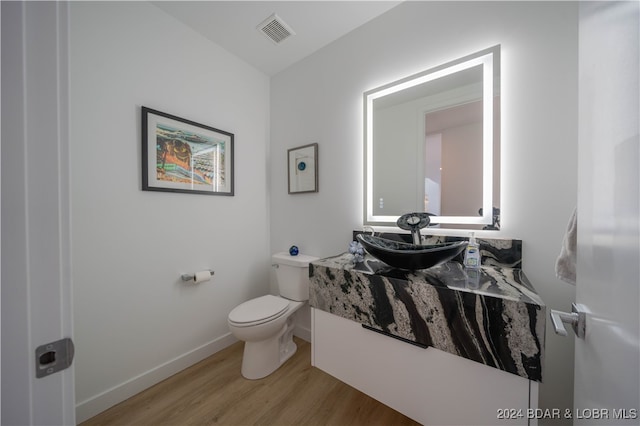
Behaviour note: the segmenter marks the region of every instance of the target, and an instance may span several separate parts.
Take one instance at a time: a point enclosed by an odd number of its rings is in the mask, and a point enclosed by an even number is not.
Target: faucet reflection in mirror
[[[364,131],[365,145],[364,225],[393,226],[404,211],[430,212],[431,226],[479,229],[500,229],[493,210],[499,211],[499,168],[499,129],[500,45],[458,59],[406,78],[369,91],[364,94],[365,127]]]

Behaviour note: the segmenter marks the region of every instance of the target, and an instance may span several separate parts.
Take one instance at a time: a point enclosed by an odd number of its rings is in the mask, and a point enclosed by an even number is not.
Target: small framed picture
[[[318,143],[293,148],[288,150],[288,193],[291,194],[301,193],[318,192]]]
[[[177,192],[210,195],[234,196],[234,134],[142,106],[142,190],[149,191]]]

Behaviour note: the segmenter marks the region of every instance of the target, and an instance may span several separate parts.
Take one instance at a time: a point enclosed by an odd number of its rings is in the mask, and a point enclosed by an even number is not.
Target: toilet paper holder
[[[181,275],[181,279],[184,281],[195,281],[196,277],[196,274],[194,273],[190,274],[183,274]],[[210,274],[212,276],[214,275],[214,271],[210,270],[207,270]]]

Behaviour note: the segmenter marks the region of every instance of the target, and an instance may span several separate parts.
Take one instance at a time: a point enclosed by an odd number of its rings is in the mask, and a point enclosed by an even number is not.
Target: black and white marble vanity
[[[522,271],[521,240],[480,240],[483,266],[478,270],[466,270],[458,259],[426,270],[408,271],[392,268],[367,254],[362,262],[353,263],[353,255],[346,253],[313,262],[310,266],[310,305],[312,309],[312,328],[313,364],[423,424],[526,424],[535,423],[535,412],[538,384],[543,379],[544,339],[546,307]],[[446,237],[433,237],[430,244]]]

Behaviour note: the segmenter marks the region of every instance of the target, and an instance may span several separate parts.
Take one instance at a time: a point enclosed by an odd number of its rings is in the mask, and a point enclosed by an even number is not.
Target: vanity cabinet
[[[397,340],[363,328],[360,324],[312,307],[312,365],[424,425],[519,425],[536,424],[533,418],[530,424],[527,410],[537,408],[538,383],[482,364],[432,348],[423,348]]]
[[[367,254],[362,262],[355,263],[349,252],[310,263],[310,299],[312,326],[312,364],[361,391],[421,423],[437,425],[455,424],[492,425],[536,424],[538,385],[542,380],[542,367],[546,308],[520,268],[502,263],[496,254],[510,244],[498,240],[495,251],[485,244],[483,251],[483,266],[478,270],[467,270],[455,260],[425,270],[407,271],[392,268]]]

